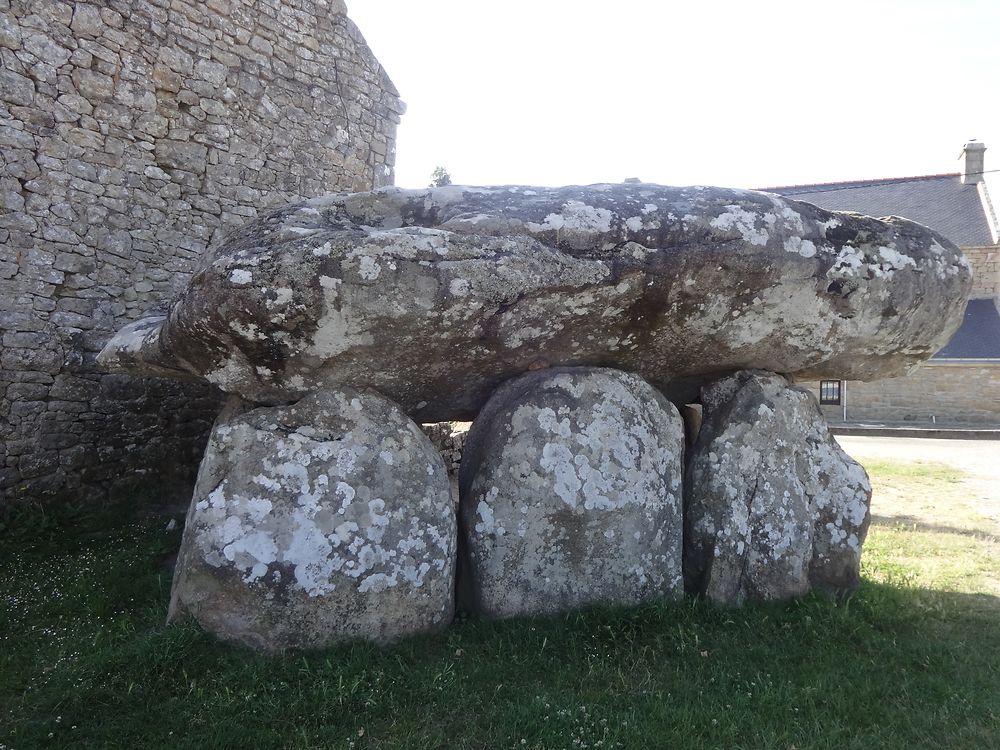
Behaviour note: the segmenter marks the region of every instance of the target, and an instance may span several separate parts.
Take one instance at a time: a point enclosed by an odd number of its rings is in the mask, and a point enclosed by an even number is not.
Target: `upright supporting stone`
[[[634,604],[650,598],[678,595],[682,589],[681,561],[682,547],[681,486],[684,428],[675,407],[640,377],[611,369],[561,368],[527,374],[500,387],[475,421],[466,442],[460,476],[462,594],[472,608],[490,617],[549,614],[591,604]]]
[[[833,439],[814,399],[807,391],[791,387],[783,377],[769,373],[745,370],[703,389],[704,421],[687,468],[685,487],[685,577],[688,588],[722,604],[739,606],[745,599],[772,600],[802,595],[812,589],[843,596],[858,586],[861,549],[869,523],[870,485],[864,469],[847,455]]]
[[[423,432],[393,403],[372,392],[346,388],[315,393],[290,406],[247,409],[237,400],[231,401],[216,422],[199,475],[186,526],[172,592],[169,620],[190,612],[203,627],[221,637],[266,650],[318,647],[346,639],[361,638],[382,642],[448,625],[453,613],[456,523],[447,474],[441,458]]]

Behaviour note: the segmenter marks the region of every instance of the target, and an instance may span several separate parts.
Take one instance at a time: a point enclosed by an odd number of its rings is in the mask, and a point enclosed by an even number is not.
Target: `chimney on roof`
[[[972,139],[964,145],[960,158],[964,159],[961,180],[962,184],[975,184],[983,181],[985,144]]]

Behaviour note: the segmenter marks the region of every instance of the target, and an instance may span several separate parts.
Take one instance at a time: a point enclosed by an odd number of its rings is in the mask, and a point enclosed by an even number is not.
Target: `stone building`
[[[218,397],[205,388],[101,374],[94,365],[95,355],[114,329],[169,300],[183,288],[206,247],[267,207],[334,190],[365,190],[393,182],[395,130],[403,109],[398,94],[339,0],[0,0],[0,419],[0,491],[5,501],[60,497],[97,500],[154,491],[159,499],[188,493]]]
[[[974,286],[962,325],[945,348],[906,377],[863,383],[851,381],[829,381],[808,383],[821,402],[822,409],[831,422],[880,422],[955,423],[1000,426],[1000,226],[985,181],[985,144],[973,141],[963,146],[961,173],[855,182],[764,188],[769,191],[829,209],[855,211],[874,216],[896,215],[906,217],[938,230],[962,248],[973,268]]]

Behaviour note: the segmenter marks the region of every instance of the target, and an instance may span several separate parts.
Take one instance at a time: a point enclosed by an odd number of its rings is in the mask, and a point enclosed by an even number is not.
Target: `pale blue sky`
[[[773,0],[706,2],[551,0],[349,0],[349,10],[409,106],[398,133],[397,184],[407,187],[425,186],[435,165],[446,165],[456,182],[472,184],[581,184],[635,177],[666,184],[711,184],[746,187],[955,172],[962,143],[973,137],[987,143],[986,169],[1000,168],[1000,3],[996,0],[845,0],[835,3]]]

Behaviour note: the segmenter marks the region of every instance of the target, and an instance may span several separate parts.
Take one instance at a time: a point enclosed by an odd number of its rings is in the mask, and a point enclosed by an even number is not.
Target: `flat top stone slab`
[[[109,370],[203,380],[260,403],[286,403],[316,389],[344,384],[372,387],[399,403],[417,421],[471,419],[498,384],[530,369],[549,366],[607,366],[638,373],[673,398],[689,397],[705,381],[742,368],[760,368],[800,378],[834,377],[865,380],[901,375],[945,344],[958,325],[971,284],[970,265],[955,245],[923,226],[895,217],[880,220],[827,210],[770,194],[721,188],[620,184],[557,188],[452,186],[425,190],[384,189],[368,193],[329,195],[279,210],[250,224],[212,251],[168,314],[140,320],[117,334],[99,357]]]

